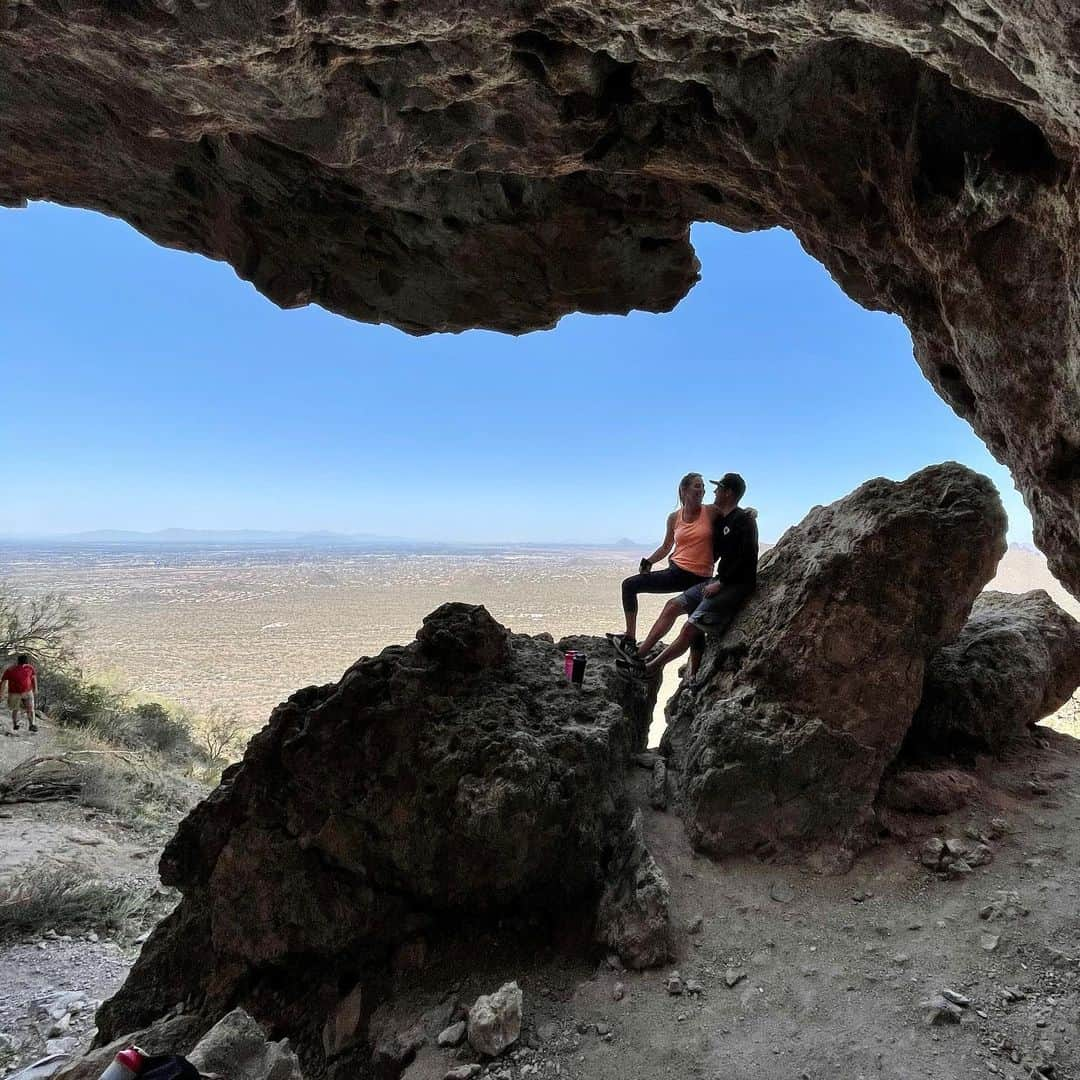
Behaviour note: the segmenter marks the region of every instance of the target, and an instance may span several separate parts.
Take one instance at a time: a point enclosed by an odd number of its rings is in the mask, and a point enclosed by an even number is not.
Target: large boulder
[[[369,1054],[364,1025],[387,993],[388,972],[423,966],[442,945],[486,934],[503,919],[536,927],[571,918],[587,929],[609,876],[624,872],[631,819],[623,767],[631,750],[639,749],[642,719],[634,710],[652,711],[649,695],[609,678],[613,654],[601,639],[576,639],[593,653],[582,688],[565,681],[562,654],[549,638],[510,634],[481,607],[448,603],[426,618],[415,642],[357,662],[337,684],[301,690],[278,708],[216,790],[182,824],[160,860],[162,879],[184,894],[179,907],[153,932],[123,988],[98,1013],[101,1040],[144,1025],[179,1001],[192,1001],[211,1020],[240,1005],[276,1033],[291,1035],[319,1073],[328,1053]]]
[[[828,840],[845,850],[868,824],[883,773],[900,748],[921,695],[925,663],[938,647],[955,637],[1005,549],[1006,518],[991,481],[956,463],[924,468],[902,483],[876,478],[830,506],[815,508],[761,559],[757,589],[721,642],[710,644],[703,665],[706,687],[696,695],[681,694],[674,706],[664,747],[678,768],[682,816],[696,847],[718,854]]]
[[[1020,594],[986,591],[977,598],[970,617],[956,639],[935,652],[928,665],[922,697],[903,748],[906,755],[939,754],[968,757],[977,752],[999,753],[1032,726],[1064,705],[1080,684],[1080,623],[1055,603],[1044,590]]]

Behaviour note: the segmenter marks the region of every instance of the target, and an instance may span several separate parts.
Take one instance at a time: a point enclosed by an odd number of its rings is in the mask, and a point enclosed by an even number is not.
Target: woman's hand
[[[702,594],[704,598],[710,598],[718,594],[723,587],[721,582],[717,581],[712,581],[704,587]]]
[[[651,572],[652,564],[648,558],[643,557],[640,561],[639,566],[639,573],[644,574]]]

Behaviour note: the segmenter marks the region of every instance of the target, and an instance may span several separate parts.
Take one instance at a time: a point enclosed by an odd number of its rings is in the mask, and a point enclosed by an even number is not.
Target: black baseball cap
[[[722,487],[731,491],[735,494],[737,500],[741,498],[745,492],[746,488],[745,480],[739,474],[732,472],[727,472],[718,480],[711,480],[710,483],[718,487]]]

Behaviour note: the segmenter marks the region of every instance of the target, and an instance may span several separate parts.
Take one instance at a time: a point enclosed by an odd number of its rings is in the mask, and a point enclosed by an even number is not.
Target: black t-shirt
[[[759,544],[756,517],[745,509],[736,506],[726,517],[720,518],[714,523],[713,542],[713,555],[720,560],[716,570],[716,578],[724,584],[736,584],[755,585],[756,579]]]

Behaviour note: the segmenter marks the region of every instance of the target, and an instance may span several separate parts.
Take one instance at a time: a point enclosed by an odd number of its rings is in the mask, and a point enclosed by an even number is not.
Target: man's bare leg
[[[639,644],[638,651],[640,657],[644,658],[651,650],[672,627],[679,616],[685,613],[685,606],[678,597],[666,602],[660,614],[657,618],[645,639]]]
[[[701,632],[691,623],[687,622],[671,645],[667,646],[656,658],[645,665],[646,673],[651,676],[659,674],[666,664],[682,655],[690,648],[697,637],[701,636]]]

